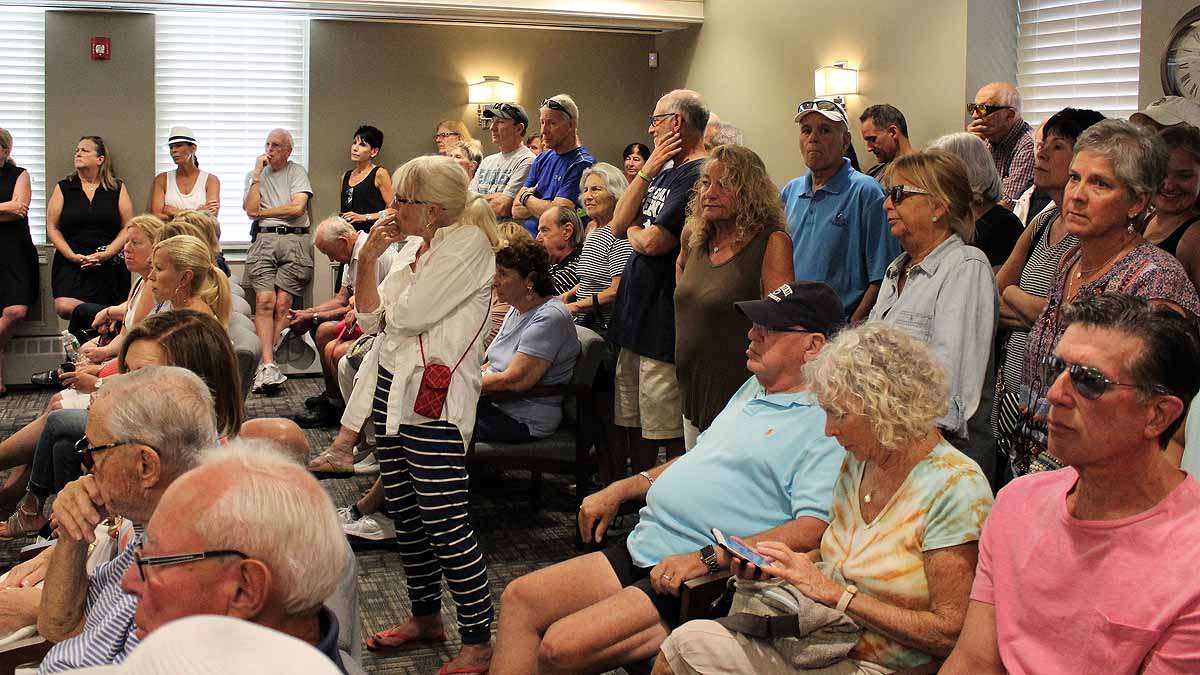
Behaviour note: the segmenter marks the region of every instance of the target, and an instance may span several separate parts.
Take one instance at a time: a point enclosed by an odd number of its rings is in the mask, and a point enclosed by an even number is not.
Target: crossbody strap
[[[486,311],[483,323],[482,322],[475,336],[471,340],[463,354],[451,370],[451,374],[453,374],[469,352],[474,343],[479,337],[490,318],[490,311]],[[423,347],[423,341],[422,339],[423,333],[418,338],[422,359],[422,366],[426,368],[426,359]]]

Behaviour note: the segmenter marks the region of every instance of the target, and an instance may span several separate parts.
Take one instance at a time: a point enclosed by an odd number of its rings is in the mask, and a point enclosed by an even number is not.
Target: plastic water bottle
[[[62,346],[66,363],[74,364],[76,361],[80,344],[77,338],[67,330],[63,330],[61,334]]]

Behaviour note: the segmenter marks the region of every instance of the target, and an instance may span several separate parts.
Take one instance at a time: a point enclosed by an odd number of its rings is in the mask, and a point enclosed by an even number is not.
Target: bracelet
[[[651,487],[654,483],[654,478],[651,477],[647,471],[639,471],[638,475],[646,479]]]
[[[642,178],[645,182],[650,183],[652,180],[652,178],[646,174],[643,170],[639,169],[636,174],[638,177]]]
[[[520,199],[520,203],[523,207],[527,207],[527,203],[529,199],[533,196],[533,192],[525,192]]]

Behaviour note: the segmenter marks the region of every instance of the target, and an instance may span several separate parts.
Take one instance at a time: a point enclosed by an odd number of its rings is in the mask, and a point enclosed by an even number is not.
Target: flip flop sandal
[[[445,642],[444,634],[437,637],[407,636],[400,634],[398,630],[399,626],[393,627],[377,633],[367,639],[366,644],[369,651],[395,650],[410,649],[425,645]]]
[[[5,529],[0,530],[0,541],[7,541],[36,534],[48,521],[38,513],[31,513],[23,511],[19,506],[3,524]]]
[[[338,464],[333,459],[333,455],[326,451],[320,454],[308,463],[307,468],[310,472],[319,477],[323,476],[328,477],[349,477],[355,475],[353,464]]]

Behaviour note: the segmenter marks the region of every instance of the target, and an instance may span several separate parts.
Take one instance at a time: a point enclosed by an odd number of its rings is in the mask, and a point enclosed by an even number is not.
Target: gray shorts
[[[277,289],[285,291],[296,297],[302,296],[307,285],[313,275],[314,264],[311,245],[308,235],[292,234],[260,233],[248,252],[245,266],[247,282],[255,292],[273,292]]]

